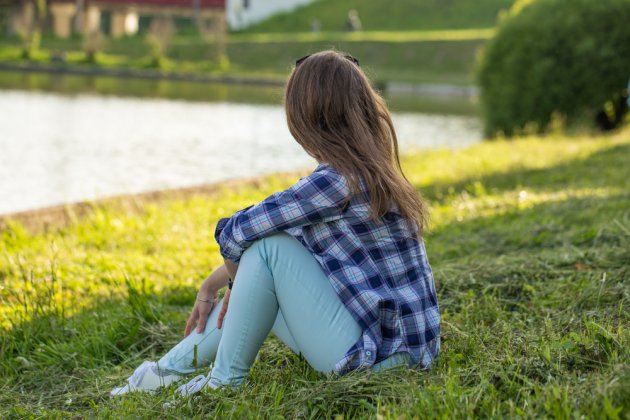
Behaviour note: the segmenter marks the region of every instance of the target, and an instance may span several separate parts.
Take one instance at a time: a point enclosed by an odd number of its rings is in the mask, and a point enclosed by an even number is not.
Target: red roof
[[[91,3],[131,5],[147,5],[171,7],[179,7],[192,8],[195,3],[195,0],[89,0]],[[199,7],[204,8],[225,8],[226,0],[198,0]]]

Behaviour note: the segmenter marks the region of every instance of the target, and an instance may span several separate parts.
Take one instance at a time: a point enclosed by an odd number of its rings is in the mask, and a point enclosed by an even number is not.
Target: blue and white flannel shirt
[[[369,367],[397,352],[408,352],[414,364],[427,369],[439,352],[440,317],[432,271],[427,258],[423,240],[417,238],[417,224],[392,211],[376,222],[370,219],[368,194],[364,187],[361,194],[355,194],[348,203],[347,198],[350,194],[347,180],[329,165],[321,163],[314,172],[284,191],[275,193],[258,204],[239,211],[232,216],[218,222],[215,235],[223,257],[237,263],[245,250],[255,241],[281,231],[285,232],[299,240],[319,262],[341,300],[363,330],[363,336],[336,365],[335,370],[341,374],[360,367]]]

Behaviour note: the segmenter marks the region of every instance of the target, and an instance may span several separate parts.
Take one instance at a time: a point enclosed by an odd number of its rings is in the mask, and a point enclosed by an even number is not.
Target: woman
[[[384,101],[374,90],[353,57],[333,51],[324,51],[298,60],[286,86],[285,105],[289,130],[295,139],[319,164],[312,174],[303,178],[291,187],[218,222],[215,235],[225,262],[202,283],[185,331],[186,337],[158,362],[144,362],[124,386],[111,392],[116,395],[135,390],[151,390],[170,383],[204,366],[213,366],[207,376],[200,375],[178,389],[184,394],[193,393],[205,387],[238,386],[244,382],[256,355],[270,331],[297,353],[302,354],[312,367],[321,372],[345,373],[358,368],[376,370],[401,365],[428,368],[439,352],[439,312],[432,273],[421,236],[427,215],[425,205],[401,172],[395,131]],[[230,285],[221,304],[217,302],[218,291]]]

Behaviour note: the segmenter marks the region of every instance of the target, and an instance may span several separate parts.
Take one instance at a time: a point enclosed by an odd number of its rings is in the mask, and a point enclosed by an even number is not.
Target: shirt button
[[[367,357],[371,356],[371,351],[367,350],[369,351],[366,351],[366,356],[369,356]]]

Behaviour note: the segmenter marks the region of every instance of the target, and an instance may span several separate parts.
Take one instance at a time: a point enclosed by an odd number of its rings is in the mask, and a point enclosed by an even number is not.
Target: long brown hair
[[[299,63],[290,75],[285,92],[285,106],[288,125],[292,135],[307,153],[319,161],[327,163],[342,174],[348,180],[351,192],[356,195],[360,190],[359,184],[363,180],[369,192],[370,216],[378,220],[395,206],[401,215],[417,222],[420,234],[427,223],[427,208],[417,191],[404,176],[400,163],[397,139],[391,117],[384,100],[372,87],[362,70],[347,55],[334,51],[324,51],[310,56]]]

